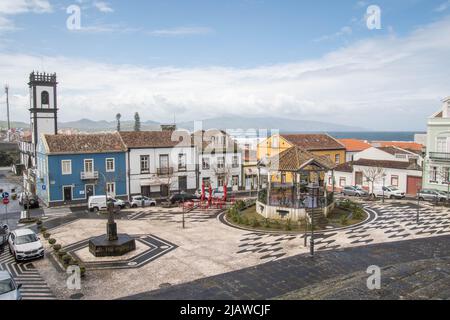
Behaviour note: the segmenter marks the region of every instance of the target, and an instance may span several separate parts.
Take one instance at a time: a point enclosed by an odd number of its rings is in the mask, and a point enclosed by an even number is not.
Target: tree
[[[363,170],[363,175],[365,179],[370,185],[371,187],[370,194],[374,194],[374,186],[375,182],[379,181],[385,174],[385,172],[383,168],[379,167],[372,167],[365,170]]]
[[[134,127],[134,131],[139,131],[141,130],[141,126],[140,117],[138,112],[136,112],[134,116],[135,122]]]
[[[449,202],[450,192],[450,168],[448,167],[442,167],[436,172],[438,180],[440,180],[442,183],[447,185],[447,203]]]
[[[121,114],[119,113],[116,114],[117,126],[117,130],[118,132],[121,131],[121,123],[120,125]]]

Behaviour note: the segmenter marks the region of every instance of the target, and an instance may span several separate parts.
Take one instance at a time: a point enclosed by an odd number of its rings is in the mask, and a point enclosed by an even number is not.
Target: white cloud
[[[196,35],[200,35],[209,34],[213,32],[214,31],[210,28],[204,27],[176,27],[178,28],[164,29],[149,31],[148,34],[155,36],[175,36]]]
[[[434,11],[437,12],[443,12],[450,8],[450,0],[446,0],[448,1],[441,3],[437,8],[436,7]]]
[[[116,65],[64,57],[39,57],[27,54],[0,53],[0,73],[3,79],[8,81],[14,96],[11,102],[14,120],[28,120],[27,76],[32,70],[42,66],[49,72],[57,72],[59,83],[60,120],[64,121],[85,118],[113,120],[113,115],[120,111],[125,119],[132,119],[134,111],[140,112],[142,118],[169,122],[176,112],[178,121],[198,119],[229,114],[249,116],[275,116],[326,121],[382,130],[402,130],[425,128],[426,118],[440,107],[440,98],[450,95],[449,79],[450,75],[450,17],[421,28],[406,37],[387,36],[367,39],[333,52],[314,60],[252,68],[209,67],[187,68],[164,67],[154,68],[132,65]]]
[[[314,40],[316,42],[320,42],[335,39],[345,36],[349,36],[353,33],[353,29],[349,26],[343,26],[339,31],[335,33],[330,35],[326,35],[321,37]]]
[[[47,13],[52,11],[52,7],[48,0],[0,0],[0,14],[8,15],[12,15],[29,12],[42,13]]]
[[[101,12],[106,13],[110,13],[114,12],[113,8],[107,3],[102,1],[94,1],[93,5]]]

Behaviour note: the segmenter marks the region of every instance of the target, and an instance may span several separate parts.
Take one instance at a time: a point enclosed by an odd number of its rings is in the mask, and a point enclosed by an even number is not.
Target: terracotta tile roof
[[[126,132],[124,131],[119,133],[123,141],[128,148],[157,148],[174,147],[180,144],[183,146],[188,146],[192,145],[192,143],[189,132],[179,130],[181,131],[154,131]]]
[[[353,164],[351,161],[339,165],[334,168],[334,171],[341,172],[349,172],[349,173],[353,172]]]
[[[278,155],[271,157],[268,161],[270,170],[281,171],[297,171],[304,167],[307,163],[313,160],[317,162],[327,170],[331,170],[335,165],[329,158],[315,155],[311,153],[300,147],[294,146],[282,152]]]
[[[44,135],[44,140],[49,153],[64,153],[68,154],[75,153],[92,153],[117,152],[126,151],[126,148],[118,133],[106,133],[102,134],[78,134],[66,135],[62,134],[54,135]]]
[[[413,163],[402,161],[394,161],[378,160],[360,159],[358,160],[353,162],[352,165],[356,165],[372,167],[390,168],[394,169],[413,170],[421,170],[421,167],[416,164],[417,163]]]
[[[384,147],[378,147],[376,148],[392,155],[399,154],[410,154],[410,152],[391,146],[388,146]]]
[[[388,141],[371,141],[372,145],[376,147],[396,147],[408,150],[411,150],[422,151],[423,145],[415,142],[408,142]]]
[[[371,147],[372,146],[368,143],[362,140],[354,139],[338,139],[339,142],[345,146],[346,150],[346,151],[353,152],[357,152],[365,150]]]
[[[345,149],[345,146],[338,141],[332,137],[326,134],[282,134],[281,136],[288,141],[294,145],[300,147],[309,151],[328,150],[338,150]]]

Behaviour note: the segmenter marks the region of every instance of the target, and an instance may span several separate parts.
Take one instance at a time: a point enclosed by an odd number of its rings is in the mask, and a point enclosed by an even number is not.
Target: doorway
[[[72,186],[64,186],[63,189],[63,198],[64,202],[68,202],[72,201]]]
[[[187,177],[185,176],[181,176],[179,177],[178,178],[179,189],[180,193],[182,191],[186,191],[187,189]]]
[[[90,184],[86,184],[88,185],[85,185],[85,190],[86,198],[88,201],[89,197],[96,195],[94,193],[94,185]]]

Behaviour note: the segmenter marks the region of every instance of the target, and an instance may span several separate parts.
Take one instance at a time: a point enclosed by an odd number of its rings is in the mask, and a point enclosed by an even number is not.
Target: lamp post
[[[385,193],[384,195],[385,189],[385,183],[386,175],[384,172],[382,176],[383,181],[382,194],[382,203],[384,203],[385,197]]]
[[[312,209],[311,216],[311,226],[310,245],[310,256],[313,257],[314,255],[314,213],[316,197],[316,192],[318,192],[319,188],[320,187],[312,183],[308,188],[311,190],[311,201],[312,199],[311,208]]]
[[[417,193],[417,197],[418,201],[417,204],[417,210],[416,223],[419,224],[420,207],[420,196],[419,196],[421,189],[420,191],[420,187],[418,184]]]

